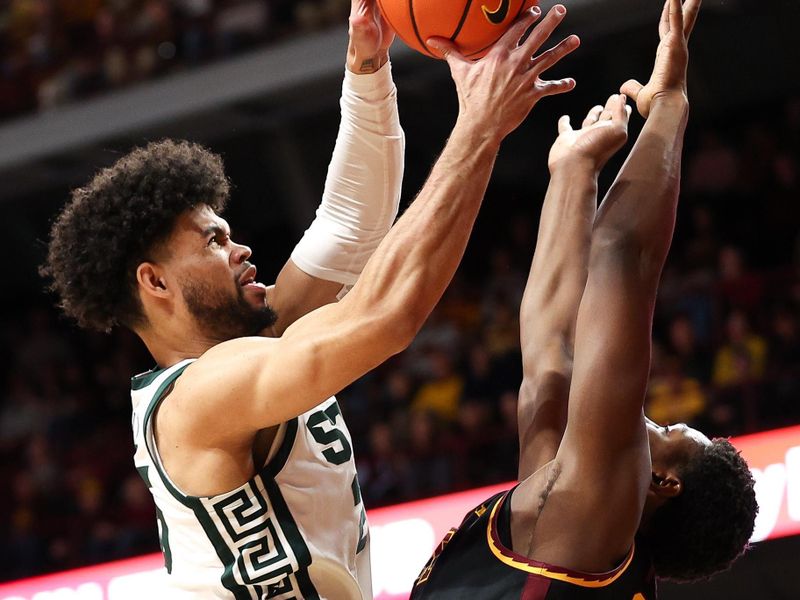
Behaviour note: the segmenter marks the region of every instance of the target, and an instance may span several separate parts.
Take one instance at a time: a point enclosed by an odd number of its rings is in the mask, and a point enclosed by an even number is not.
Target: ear
[[[678,496],[682,491],[682,483],[678,476],[673,472],[669,471],[665,472],[654,472],[652,474],[652,480],[650,486],[650,491],[658,497],[666,500]]]
[[[166,278],[162,267],[154,263],[148,262],[143,262],[137,268],[136,274],[139,287],[141,293],[156,298],[168,298],[171,294],[171,290],[167,287]]]

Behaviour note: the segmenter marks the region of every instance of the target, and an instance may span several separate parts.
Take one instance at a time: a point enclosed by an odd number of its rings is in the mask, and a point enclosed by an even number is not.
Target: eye
[[[227,235],[222,233],[218,233],[211,238],[207,244],[209,247],[215,245],[225,245],[228,239]]]

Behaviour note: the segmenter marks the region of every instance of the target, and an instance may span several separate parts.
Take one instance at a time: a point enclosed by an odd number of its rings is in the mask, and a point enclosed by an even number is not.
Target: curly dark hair
[[[678,582],[689,582],[704,579],[729,568],[734,561],[746,551],[753,530],[758,507],[755,495],[753,477],[747,464],[733,445],[726,439],[714,439],[712,444],[690,458],[681,471],[683,493],[669,501],[654,514],[648,530],[648,541],[652,554],[657,577]]]
[[[59,306],[81,326],[107,332],[116,325],[131,327],[143,323],[144,317],[137,290],[136,269],[141,262],[153,259],[152,252],[169,236],[179,215],[203,203],[217,212],[223,211],[229,196],[229,183],[225,175],[221,158],[201,146],[184,141],[162,140],[134,150],[109,167],[97,173],[87,185],[75,190],[52,226],[46,261],[40,268],[40,274],[51,280],[49,287],[60,299]]]

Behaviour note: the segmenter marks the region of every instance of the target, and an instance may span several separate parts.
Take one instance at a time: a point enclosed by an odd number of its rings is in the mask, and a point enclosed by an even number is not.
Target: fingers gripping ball
[[[426,45],[426,40],[435,36],[448,38],[458,45],[459,49],[464,56],[474,59],[482,57],[525,9],[538,4],[538,0],[377,0],[385,18],[403,41],[412,48],[427,55],[438,58],[442,57],[439,51]]]

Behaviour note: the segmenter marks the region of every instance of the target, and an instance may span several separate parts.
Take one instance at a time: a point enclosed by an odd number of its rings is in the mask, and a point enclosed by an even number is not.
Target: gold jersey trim
[[[487,540],[489,548],[496,558],[512,568],[551,579],[566,582],[577,586],[591,588],[599,588],[609,586],[620,578],[625,572],[633,560],[635,549],[634,543],[626,558],[619,567],[606,573],[595,574],[579,572],[557,567],[533,560],[514,552],[501,544],[496,526],[498,508],[508,499],[509,492],[505,493],[493,506],[487,526]]]

